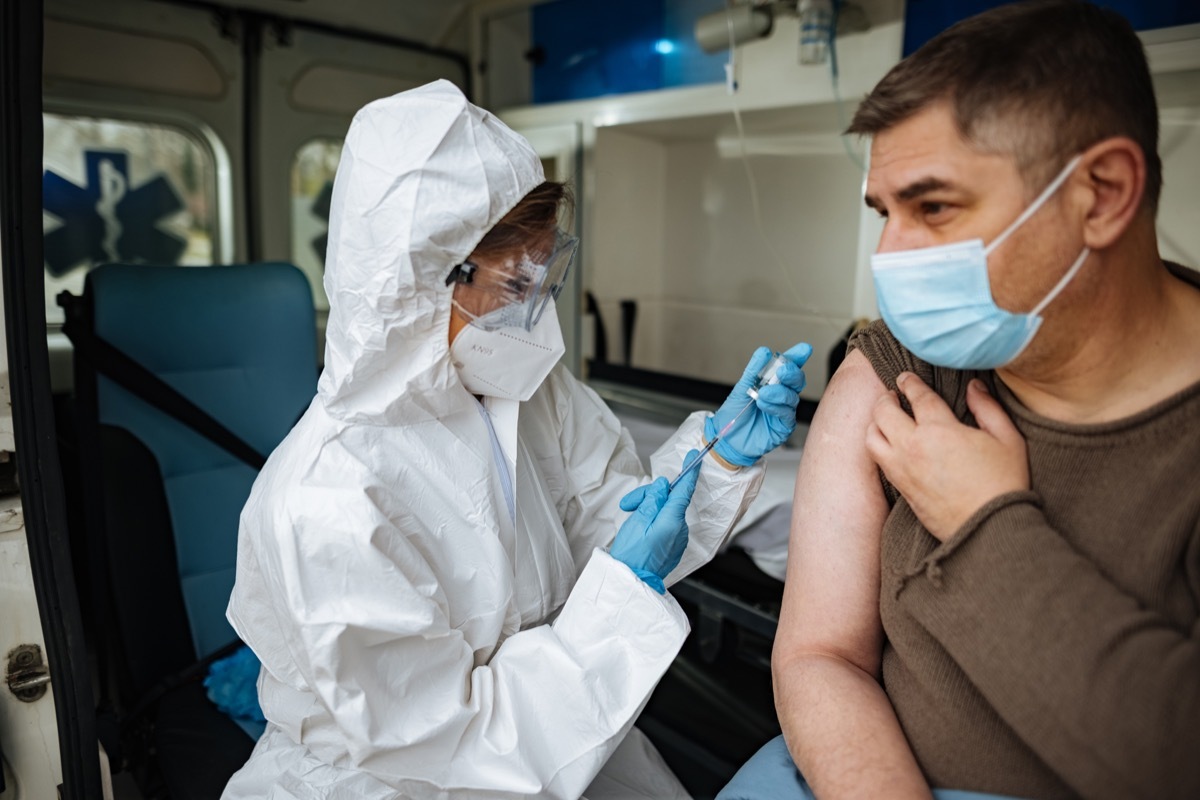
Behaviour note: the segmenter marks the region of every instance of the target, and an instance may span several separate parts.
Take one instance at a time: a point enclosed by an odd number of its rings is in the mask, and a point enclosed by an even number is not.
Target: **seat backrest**
[[[314,311],[307,278],[291,264],[270,263],[199,268],[109,264],[91,271],[84,292],[94,332],[160,378],[262,454],[269,454],[303,413],[317,390]],[[257,472],[196,431],[102,376],[94,376],[95,420],[103,427],[123,429],[141,442],[158,463],[172,533],[179,585],[196,657],[204,657],[236,638],[224,615],[234,579],[239,516]],[[114,469],[110,453],[103,461]]]

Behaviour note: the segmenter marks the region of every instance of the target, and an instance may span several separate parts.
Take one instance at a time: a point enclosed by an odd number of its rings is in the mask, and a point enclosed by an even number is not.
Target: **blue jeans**
[[[807,783],[797,769],[781,735],[771,740],[747,761],[717,796],[716,800],[816,800]],[[935,800],[1014,800],[1002,796],[955,790],[935,789],[933,793]]]

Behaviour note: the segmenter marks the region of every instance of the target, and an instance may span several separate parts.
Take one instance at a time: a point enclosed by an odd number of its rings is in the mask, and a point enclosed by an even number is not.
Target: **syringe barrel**
[[[762,387],[768,385],[776,384],[780,382],[777,374],[779,369],[788,361],[784,356],[779,353],[775,353],[773,357],[759,372],[756,378],[754,386],[747,390],[747,394],[754,399],[758,400],[758,390]]]

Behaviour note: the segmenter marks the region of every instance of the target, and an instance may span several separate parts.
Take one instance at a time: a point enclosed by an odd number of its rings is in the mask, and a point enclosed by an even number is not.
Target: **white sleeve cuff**
[[[626,565],[597,547],[553,625],[558,636],[587,662],[626,662],[621,668],[627,676],[633,671],[644,672],[653,686],[677,654],[690,628],[685,614],[670,593],[661,595],[646,584]]]

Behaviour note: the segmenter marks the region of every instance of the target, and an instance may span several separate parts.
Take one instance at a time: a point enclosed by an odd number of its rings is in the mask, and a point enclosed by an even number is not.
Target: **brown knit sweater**
[[[914,371],[944,399],[963,422],[974,424],[965,401],[968,380],[982,377],[1027,441],[1032,490],[1000,496],[979,511],[943,545],[921,526],[906,501],[884,480],[892,509],[882,533],[880,613],[886,637],[882,666],[883,684],[917,759],[931,785],[1033,798],[1200,798],[1200,383],[1132,417],[1100,425],[1067,425],[1034,415],[991,373],[942,369],[916,360],[879,321],[856,335],[850,346],[861,350],[889,389],[901,371]],[[1200,287],[1200,274],[1170,265],[1174,273]]]

